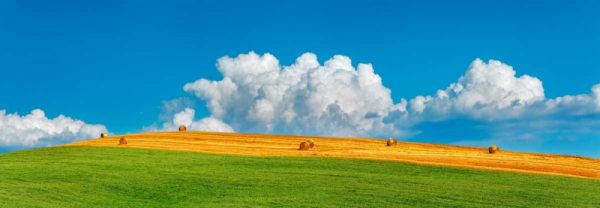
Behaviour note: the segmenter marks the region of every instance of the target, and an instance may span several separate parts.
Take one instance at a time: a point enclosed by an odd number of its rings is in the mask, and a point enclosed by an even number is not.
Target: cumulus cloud
[[[159,116],[159,120],[162,122],[171,122],[175,114],[180,112],[187,108],[193,108],[195,104],[194,100],[191,99],[186,97],[182,97],[180,98],[176,98],[171,100],[163,101],[162,100],[162,105],[161,112]]]
[[[546,100],[543,104],[543,106],[535,106],[540,109],[536,109],[541,114],[554,114],[559,113],[567,115],[583,115],[592,114],[600,112],[600,84],[598,84],[593,86],[590,93],[588,94],[572,95],[568,95]]]
[[[517,76],[512,67],[500,62],[496,60],[491,60],[487,63],[477,58],[470,66],[465,75],[459,78],[457,82],[450,84],[450,86],[443,90],[438,90],[435,96],[421,96],[411,99],[409,109],[416,114],[425,114],[426,119],[441,119],[450,116],[466,116],[481,119],[491,119],[506,118],[518,116],[523,113],[525,108],[534,103],[545,99],[542,83],[539,79],[527,75]]]
[[[580,135],[588,136],[598,134],[600,113],[600,84],[593,86],[589,94],[569,95],[553,98],[546,98],[541,80],[531,75],[519,75],[513,67],[497,60],[484,61],[479,59],[474,60],[463,75],[455,82],[431,95],[422,95],[409,99],[401,99],[396,102],[391,98],[391,91],[383,85],[381,77],[376,74],[371,64],[353,64],[349,57],[337,55],[322,63],[318,61],[316,54],[308,53],[300,55],[292,65],[281,65],[278,59],[268,53],[261,55],[252,52],[218,59],[216,68],[224,77],[220,80],[201,79],[184,85],[184,90],[204,101],[212,119],[221,126],[228,126],[236,131],[317,135],[394,137],[432,140],[441,139],[446,143],[467,143],[470,138],[479,141],[496,141],[502,137],[534,140],[548,138],[550,134],[557,139]],[[209,122],[203,123],[191,121],[199,126],[210,126]],[[176,118],[187,125],[191,119]],[[448,134],[456,134],[456,138],[448,140],[439,137],[451,138]],[[188,110],[180,112],[186,115],[194,113]],[[478,134],[467,134],[467,130]],[[431,132],[444,132],[437,135]]]
[[[186,108],[179,113],[174,114],[172,120],[163,124],[163,130],[172,130],[177,128],[182,125],[192,130],[206,131],[219,132],[234,132],[233,128],[228,125],[220,120],[212,117],[208,117],[195,121],[194,122],[195,110],[191,108]]]
[[[259,55],[251,52],[234,58],[224,57],[219,59],[217,65],[224,78],[219,81],[201,79],[185,85],[184,90],[197,96],[206,102],[213,118],[229,123],[235,130],[303,134],[358,136],[377,135],[393,133],[397,135],[403,133],[392,125],[382,121],[391,111],[405,111],[405,104],[394,104],[391,98],[389,89],[383,86],[379,75],[375,74],[371,64],[360,64],[355,68],[348,57],[337,55],[320,65],[315,54],[306,53],[297,58],[294,64],[287,66],[281,66],[276,58],[270,54]]]
[[[47,118],[44,112],[40,109],[35,109],[28,114],[22,116],[16,113],[7,114],[6,110],[0,110],[0,147],[9,148],[38,147],[71,142],[72,141],[98,137],[101,132],[107,132],[106,127],[102,125],[87,124],[83,121],[60,115],[53,119]]]

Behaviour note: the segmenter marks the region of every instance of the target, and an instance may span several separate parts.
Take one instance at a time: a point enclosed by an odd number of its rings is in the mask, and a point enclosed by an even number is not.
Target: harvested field
[[[204,132],[188,132],[183,133],[177,132],[156,132],[125,135],[128,143],[124,148],[142,148],[200,152],[257,156],[296,156],[319,157],[351,158],[396,161],[447,166],[523,172],[600,179],[600,160],[580,157],[560,155],[523,153],[503,150],[492,154],[488,154],[488,148],[481,148],[406,142],[398,141],[397,145],[390,147],[386,146],[386,140],[359,138],[337,138],[273,135],[226,133]],[[66,146],[118,146],[120,136],[116,136],[71,143]],[[298,151],[298,144],[307,140],[311,139],[319,145],[309,151]]]

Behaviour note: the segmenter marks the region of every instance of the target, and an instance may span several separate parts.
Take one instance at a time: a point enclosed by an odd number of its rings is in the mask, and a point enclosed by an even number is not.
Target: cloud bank
[[[52,119],[47,118],[44,112],[40,109],[34,109],[29,114],[21,116],[16,113],[11,114],[7,114],[5,110],[0,110],[0,147],[5,148],[14,148],[16,149],[30,147],[39,147],[71,142],[72,141],[98,137],[101,132],[106,132],[106,127],[102,125],[97,125],[87,124],[83,121],[60,115]]]
[[[424,119],[442,119],[446,117],[465,116],[477,119],[499,119],[520,116],[524,111],[526,107],[532,104],[545,99],[542,83],[539,79],[527,75],[517,76],[512,67],[495,60],[491,60],[487,63],[477,58],[471,65],[465,75],[459,78],[457,82],[450,84],[450,86],[443,90],[438,90],[435,96],[418,96],[410,101],[410,110],[416,114],[425,114]]]
[[[282,67],[274,56],[270,54],[261,55],[251,52],[234,58],[224,57],[218,60],[217,68],[223,75],[223,80],[217,81],[202,79],[185,85],[184,90],[195,95],[206,102],[212,118],[228,124],[238,131],[323,135],[351,136],[392,134],[401,136],[403,131],[383,122],[384,118],[391,111],[405,111],[405,103],[394,104],[391,98],[390,90],[382,85],[381,78],[376,74],[370,64],[360,64],[355,68],[348,57],[337,55],[320,65],[315,54],[307,53],[297,58],[293,65]]]
[[[396,136],[409,135],[410,126],[427,121],[439,121],[457,118],[467,118],[475,120],[492,121],[546,116],[558,113],[578,115],[598,113],[600,109],[600,85],[594,86],[591,93],[573,96],[569,95],[552,99],[545,98],[543,84],[538,78],[527,75],[517,76],[513,67],[496,60],[491,60],[487,63],[479,59],[473,61],[465,74],[445,89],[440,89],[433,95],[418,96],[407,101],[403,98],[395,104],[391,97],[391,91],[382,84],[381,77],[375,73],[371,64],[359,64],[354,68],[349,57],[337,55],[321,64],[313,53],[306,53],[297,58],[294,64],[287,66],[281,66],[278,60],[271,54],[260,55],[252,52],[234,57],[223,57],[218,60],[217,68],[223,76],[222,80],[217,81],[202,79],[184,85],[184,90],[206,102],[211,115],[210,119],[231,125],[234,130],[248,131],[330,135],[363,136],[387,134]],[[185,123],[193,123],[187,119]]]
[[[444,90],[438,90],[435,96],[418,96],[410,101],[409,111],[425,120],[442,120],[447,118],[466,117],[479,120],[504,120],[518,118],[542,117],[556,114],[573,115],[579,115],[592,114],[600,112],[600,84],[593,86],[590,94],[568,95],[551,99],[545,98],[542,83],[539,79],[528,75],[517,76],[512,67],[495,60],[490,60],[488,64],[479,59],[475,59],[466,73]]]
[[[518,75],[514,68],[497,60],[484,61],[479,59],[474,60],[463,75],[444,89],[440,89],[432,95],[422,95],[409,99],[400,99],[395,103],[391,96],[391,90],[382,85],[382,78],[376,74],[371,64],[353,65],[349,57],[337,55],[322,63],[318,61],[316,54],[306,53],[297,58],[292,65],[281,65],[276,57],[268,53],[261,55],[251,52],[233,57],[226,56],[218,59],[216,68],[224,77],[220,80],[201,79],[184,85],[183,89],[206,103],[210,116],[197,121],[193,120],[194,109],[189,108],[177,113],[167,125],[182,124],[205,130],[341,136],[368,136],[375,137],[424,138],[432,136],[431,132],[447,130],[455,132],[466,131],[460,135],[465,137],[445,141],[445,143],[472,143],[494,141],[537,140],[541,139],[556,141],[568,138],[591,138],[596,143],[600,144],[600,103],[600,84],[591,87],[591,92],[577,95],[568,95],[546,99],[542,80],[530,75]],[[433,135],[443,137],[452,137],[447,135]]]

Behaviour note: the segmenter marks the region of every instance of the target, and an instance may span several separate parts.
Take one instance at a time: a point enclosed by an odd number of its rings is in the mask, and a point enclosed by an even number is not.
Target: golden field
[[[523,172],[600,179],[600,160],[596,159],[563,155],[525,153],[502,150],[494,154],[489,154],[487,148],[482,148],[420,143],[398,141],[398,145],[386,146],[386,140],[363,138],[345,138],[275,135],[203,132],[191,132],[157,132],[133,134],[94,139],[67,144],[67,146],[93,146],[156,149],[256,156],[291,156],[348,158],[397,161],[423,164],[458,167]],[[314,140],[315,147],[306,151],[298,151],[299,143],[310,139]],[[120,137],[125,137],[129,144],[119,145]]]

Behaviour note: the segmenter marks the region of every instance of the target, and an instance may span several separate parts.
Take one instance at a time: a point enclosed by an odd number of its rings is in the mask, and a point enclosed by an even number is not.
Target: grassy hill
[[[241,156],[160,150],[107,147],[55,147],[9,153],[0,155],[0,207],[211,207],[417,207],[600,207],[600,180],[584,179],[567,177],[419,165],[398,162],[290,156],[283,157]]]

